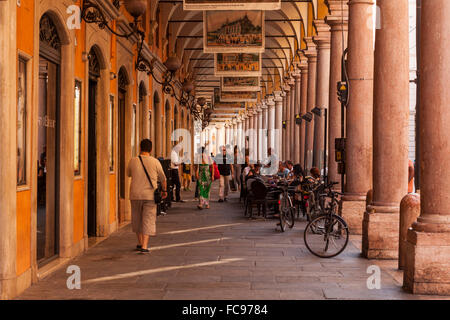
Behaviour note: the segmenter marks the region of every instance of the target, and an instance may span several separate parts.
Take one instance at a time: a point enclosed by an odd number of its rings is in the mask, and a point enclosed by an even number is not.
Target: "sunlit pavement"
[[[401,289],[402,273],[396,269],[397,261],[370,261],[360,257],[358,236],[354,236],[345,251],[336,258],[328,259],[318,258],[309,253],[304,244],[303,237],[304,221],[297,221],[293,229],[283,233],[276,226],[276,220],[244,219],[242,206],[239,202],[237,193],[232,193],[228,203],[218,203],[218,185],[216,181],[212,193],[211,209],[199,211],[193,199],[193,192],[184,192],[182,196],[188,202],[175,204],[166,216],[158,217],[156,237],[150,240],[151,253],[144,255],[135,252],[136,241],[129,225],[125,227],[24,292],[18,299],[236,299],[241,300],[258,299],[427,299],[444,297],[416,296],[406,293]],[[78,265],[81,271],[81,290],[68,290],[66,268],[70,265]],[[367,273],[367,268],[375,264],[381,267],[381,289],[368,289],[367,282],[372,273]]]

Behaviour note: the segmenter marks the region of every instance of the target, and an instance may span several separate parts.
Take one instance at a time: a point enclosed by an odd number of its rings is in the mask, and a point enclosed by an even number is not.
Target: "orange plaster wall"
[[[318,4],[318,19],[324,19],[328,14],[328,8],[325,3],[324,0],[320,0]]]
[[[17,8],[17,45],[20,50],[25,52],[30,55],[33,55],[34,34],[33,30],[34,24],[29,22],[34,20],[34,0],[21,0],[21,6]],[[25,32],[21,32],[18,30],[26,30]]]
[[[16,271],[17,275],[21,275],[23,273],[31,267],[31,254],[30,256],[31,248],[31,191],[17,192],[17,224],[16,228],[17,236],[17,248]]]
[[[22,274],[31,267],[31,194],[31,190],[17,192],[16,228],[17,245],[16,274],[20,275]],[[17,7],[17,30],[26,30],[26,32],[17,32],[17,49],[33,57],[34,46],[33,33],[34,24],[29,22],[34,20],[34,0],[21,0],[21,7]],[[33,108],[30,103],[27,108]]]
[[[116,175],[114,174],[110,174],[110,204],[109,219],[109,223],[112,223],[116,221]]]
[[[75,245],[84,238],[84,222],[85,180],[83,179],[74,180],[74,194],[73,203],[74,207],[73,228],[73,241]],[[84,39],[86,35],[86,25],[83,21],[80,29],[74,31],[77,39],[77,45],[75,48],[75,77],[82,81],[82,96],[81,100],[82,102],[81,119],[85,119],[85,112],[86,108],[85,99],[87,92],[87,85],[84,81],[86,72],[85,70],[86,64],[82,59],[82,53],[86,51]],[[81,141],[81,167],[82,175],[84,175],[85,151],[85,124],[82,120]],[[80,1],[76,2],[79,6]]]
[[[82,240],[84,235],[84,180],[76,180],[74,183],[74,221],[73,240],[74,244]]]

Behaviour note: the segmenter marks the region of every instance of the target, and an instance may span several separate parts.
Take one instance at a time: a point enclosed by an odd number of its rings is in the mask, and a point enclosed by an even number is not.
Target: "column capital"
[[[289,79],[287,83],[291,88],[291,90],[294,85],[295,87],[295,78],[293,77]]]
[[[285,85],[283,88],[285,94],[287,94],[291,89],[291,88],[287,83],[287,81]]]
[[[281,104],[282,104],[283,99],[282,95],[279,95],[275,97],[274,102],[278,104],[278,103]]]
[[[348,0],[326,0],[326,4],[328,7],[330,14],[325,17],[325,21],[331,28],[331,32],[348,31],[348,19],[349,15]]]
[[[331,39],[330,26],[323,20],[321,19],[317,19],[313,22],[317,32],[317,35],[313,37],[313,42],[317,45],[318,49],[318,50],[323,49],[330,49]]]
[[[305,37],[304,39],[307,45],[307,50],[304,51],[304,53],[308,60],[308,62],[315,62],[317,59],[317,54],[316,45],[314,42],[312,37]]]
[[[267,103],[267,105],[269,109],[275,106],[275,102],[277,98],[273,98],[275,99],[269,99]]]
[[[348,0],[325,0],[325,3],[327,6],[331,16],[336,17],[341,17],[343,16],[348,18]]]
[[[348,2],[348,6],[355,5],[364,4],[368,6],[373,6],[375,4],[375,0],[349,0]]]

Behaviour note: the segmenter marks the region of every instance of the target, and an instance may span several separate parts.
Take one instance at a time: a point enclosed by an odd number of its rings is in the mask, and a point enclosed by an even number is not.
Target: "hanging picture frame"
[[[203,11],[203,22],[204,26],[203,31],[204,53],[241,53],[245,52],[260,53],[264,52],[265,42],[265,34],[264,11],[252,11]]]
[[[231,92],[221,91],[220,94],[220,101],[223,102],[257,102],[258,100],[258,92],[254,91],[237,91]]]
[[[256,76],[254,77],[221,77],[221,90],[229,92],[238,91],[261,91],[260,84],[260,77]]]
[[[262,58],[260,53],[216,53],[214,56],[214,72],[215,76],[262,76]]]
[[[183,10],[207,11],[212,10],[281,10],[281,0],[249,0],[245,1],[239,0],[183,0]]]

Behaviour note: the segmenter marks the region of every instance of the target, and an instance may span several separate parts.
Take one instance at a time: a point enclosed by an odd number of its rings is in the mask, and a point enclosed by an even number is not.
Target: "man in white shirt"
[[[181,190],[181,186],[179,174],[179,167],[182,162],[182,160],[179,154],[181,147],[180,145],[176,145],[172,150],[171,155],[171,177],[173,189],[175,190],[176,197],[175,195],[176,202],[185,202],[181,200],[181,196],[180,192]],[[173,194],[172,196],[171,194],[172,198],[173,200]]]
[[[161,195],[163,199],[167,197],[167,191],[166,178],[160,162],[150,155],[152,148],[152,142],[145,138],[140,145],[141,151],[139,157],[135,157],[130,160],[127,169],[127,175],[131,178],[130,191],[130,196],[132,219],[132,230],[136,233],[138,240],[138,244],[135,249],[145,254],[149,252],[148,246],[149,236],[156,236],[156,222],[157,206],[154,199],[154,193],[158,186],[158,180],[162,185]]]

